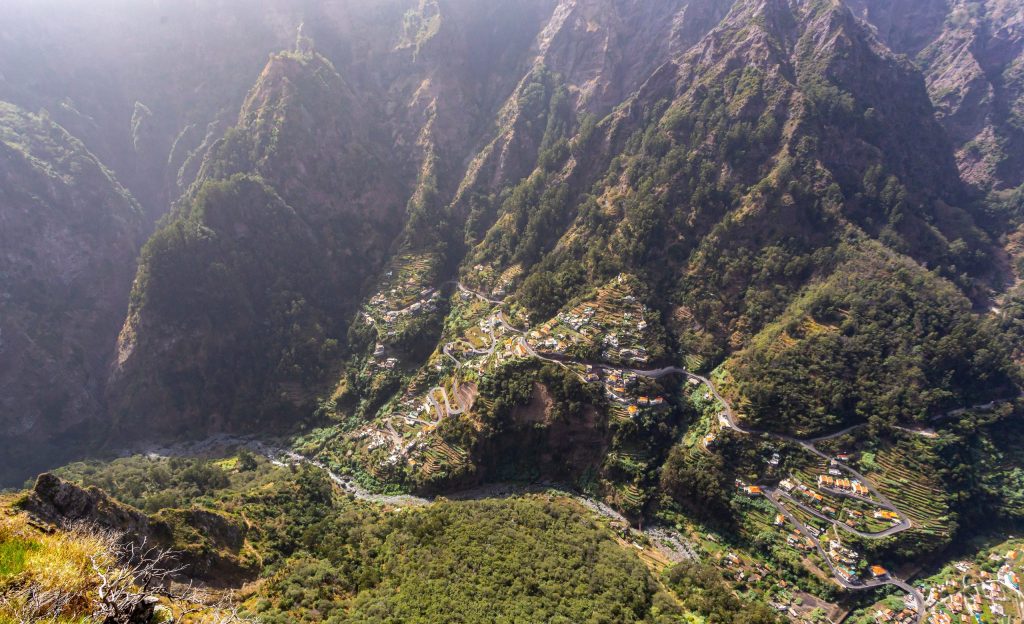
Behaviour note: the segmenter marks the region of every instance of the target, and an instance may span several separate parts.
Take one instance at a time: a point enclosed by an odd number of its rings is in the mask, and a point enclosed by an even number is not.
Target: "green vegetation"
[[[316,237],[306,222],[259,178],[238,175],[224,181],[206,183],[197,194],[189,212],[160,229],[145,246],[133,294],[131,316],[142,319],[135,339],[148,360],[129,367],[122,385],[127,405],[163,400],[184,410],[221,405],[232,421],[308,411],[313,400],[307,392],[319,386],[333,368],[344,328],[337,320],[348,303],[328,277],[334,273],[315,243]],[[215,332],[199,334],[168,351],[155,343],[170,329],[196,325],[216,328]],[[201,375],[164,369],[171,365],[164,358],[187,361],[205,372]],[[240,236],[235,224],[245,222],[246,234]]]
[[[246,610],[267,622],[353,622],[520,621],[666,624],[688,622],[702,616],[741,618],[750,605],[725,590],[721,580],[700,572],[700,586],[685,582],[691,573],[674,569],[665,577],[669,587],[685,596],[682,606],[633,553],[616,542],[610,529],[590,518],[587,509],[558,496],[534,495],[499,500],[449,501],[390,511],[339,496],[321,470],[305,467],[296,469],[274,468],[259,459],[255,471],[242,470],[250,460],[245,452],[223,460],[154,460],[131,457],[108,464],[71,465],[64,474],[111,485],[116,490],[133,496],[137,486],[127,481],[138,478],[152,485],[156,474],[167,474],[168,483],[187,483],[196,472],[216,465],[230,477],[230,485],[196,501],[215,511],[245,516],[250,526],[247,539],[260,563],[265,581],[238,595]],[[750,622],[768,622],[759,615]]]
[[[1004,339],[972,315],[969,302],[957,290],[911,263],[897,260],[877,248],[873,257],[858,255],[840,266],[826,281],[808,287],[778,321],[755,337],[750,346],[726,364],[736,381],[734,394],[747,400],[744,410],[753,426],[804,435],[831,431],[856,422],[870,421],[877,430],[882,424],[923,423],[940,412],[1010,396],[1013,392],[1013,368]]]
[[[149,513],[169,508],[179,508],[209,497],[217,492],[255,477],[259,465],[251,453],[243,452],[237,461],[237,469],[229,471],[223,462],[183,458],[167,458],[153,459],[134,457],[115,460],[111,462],[85,462],[72,464],[55,471],[56,475],[86,487],[95,486],[111,494],[121,501]]]
[[[307,621],[314,610],[321,611],[326,621],[363,622],[509,621],[642,622],[649,610],[653,584],[644,566],[609,539],[605,532],[579,516],[578,511],[562,503],[522,499],[518,500],[447,503],[390,517],[369,531],[352,525],[352,517],[327,520],[310,531],[328,537],[314,551],[322,560],[303,559],[290,564],[271,581],[271,593],[281,592],[282,599],[272,603],[262,616],[269,622]],[[325,594],[343,595],[355,592],[346,609],[322,610]],[[372,560],[357,560],[347,553],[372,553]]]
[[[735,595],[724,579],[720,571],[713,566],[705,564],[675,566],[666,573],[666,582],[680,597],[683,604],[688,610],[706,615],[708,621],[737,624],[768,624],[780,621],[779,617],[764,604],[746,603]]]

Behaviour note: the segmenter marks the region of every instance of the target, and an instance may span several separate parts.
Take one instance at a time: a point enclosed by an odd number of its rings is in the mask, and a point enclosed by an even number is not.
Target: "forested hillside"
[[[1024,351],[1024,8],[1009,0],[392,0],[102,1],[108,20],[60,0],[14,0],[0,37],[0,484],[13,485],[73,458],[107,458],[61,472],[140,509],[167,540],[196,541],[248,612],[275,621],[482,621],[490,608],[509,621],[769,621],[749,597],[810,623],[860,607],[842,591],[895,586],[913,598],[895,620],[923,622],[924,602],[903,577],[958,543],[1016,524],[1022,516],[1017,463]],[[538,485],[576,494],[492,500],[487,488]],[[202,538],[204,520],[232,537],[230,549]],[[570,498],[615,525],[595,526]],[[438,497],[469,491],[483,500],[450,502]],[[205,458],[171,460],[184,447]],[[140,451],[149,459],[109,460]]]

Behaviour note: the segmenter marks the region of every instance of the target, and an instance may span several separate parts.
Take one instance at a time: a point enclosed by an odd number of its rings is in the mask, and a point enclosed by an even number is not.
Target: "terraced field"
[[[877,487],[910,517],[916,531],[942,538],[948,538],[953,529],[947,515],[950,511],[945,501],[946,495],[935,478],[930,476],[933,469],[918,460],[906,450],[891,448],[877,454],[875,461],[877,469],[866,472]]]

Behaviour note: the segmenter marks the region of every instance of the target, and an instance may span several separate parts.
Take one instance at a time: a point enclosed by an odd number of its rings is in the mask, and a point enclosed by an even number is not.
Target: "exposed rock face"
[[[48,118],[35,116],[8,104],[0,102],[0,448],[0,483],[23,479],[43,463],[60,459],[68,447],[90,440],[90,421],[103,412],[102,388],[118,324],[115,319],[124,313],[142,230],[142,216],[138,204],[105,167],[82,144]]]
[[[84,524],[122,534],[123,538],[141,547],[173,550],[177,561],[186,567],[182,572],[190,578],[213,581],[219,584],[230,584],[251,576],[255,572],[241,564],[238,557],[245,544],[246,526],[218,513],[196,508],[185,510],[165,510],[152,517],[109,498],[107,494],[97,488],[83,488],[45,472],[38,477],[33,488],[20,504],[23,509],[42,522],[61,527],[77,524]]]
[[[1024,183],[1024,161],[1021,156],[1024,146],[1024,8],[1013,0],[987,0],[983,2],[969,2],[965,0],[935,0],[893,3],[864,0],[848,0],[857,12],[875,26],[880,36],[895,50],[913,56],[924,72],[937,116],[957,147],[957,158],[961,174],[966,181],[981,189],[1000,189],[1016,187]]]
[[[56,525],[86,523],[110,530],[123,532],[139,543],[145,540],[169,544],[172,536],[169,526],[154,522],[143,513],[112,500],[102,491],[96,488],[85,489],[45,472],[38,477],[32,490],[22,504],[23,508],[42,521]]]

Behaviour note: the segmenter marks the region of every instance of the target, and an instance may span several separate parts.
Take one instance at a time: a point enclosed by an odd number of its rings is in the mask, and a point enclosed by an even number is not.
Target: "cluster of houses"
[[[974,562],[962,561],[953,564],[957,573],[945,575],[942,581],[930,587],[924,587],[925,604],[931,614],[929,620],[930,624],[952,624],[972,619],[977,622],[988,621],[989,616],[1018,619],[1021,615],[1014,606],[1019,601],[1020,591],[1019,579],[1015,570],[1021,555],[1017,549],[1011,549],[1004,554],[992,553],[988,560],[1001,566],[993,573],[980,569]]]
[[[917,614],[913,608],[907,606],[897,612],[892,609],[888,608],[879,609],[875,615],[876,622],[890,624],[911,624],[916,621]],[[950,624],[948,621],[943,624]]]
[[[602,383],[608,396],[616,402],[625,405],[627,412],[631,417],[635,417],[639,412],[641,408],[660,408],[666,406],[666,399],[661,396],[640,395],[635,390],[639,384],[639,377],[636,373],[615,369],[609,369],[603,379],[596,368],[585,364],[583,378],[588,383]]]
[[[787,538],[787,544],[799,550],[807,552],[811,551],[815,548],[815,544],[813,540],[805,536],[798,530],[794,530]]]
[[[981,569],[978,563],[966,560],[952,564],[953,569],[943,574],[938,582],[920,587],[929,616],[928,624],[970,624],[992,621],[1019,621],[1023,613],[1019,613],[1020,586],[1015,568],[1019,567],[1022,552],[1014,548],[1002,553],[994,552],[988,556],[989,561],[1000,566],[995,572]],[[880,608],[875,611],[874,618],[877,624],[909,624],[915,620],[916,614],[912,598],[908,596],[905,609]]]
[[[580,304],[570,310],[561,312],[553,319],[529,334],[530,341],[538,350],[542,349],[550,353],[563,354],[573,345],[584,343],[602,347],[602,358],[608,361],[616,361],[640,365],[647,364],[650,360],[649,353],[643,345],[643,338],[649,326],[647,319],[649,311],[645,305],[638,303],[635,297],[629,294],[619,296],[614,290],[600,293],[597,300]]]
[[[566,325],[574,330],[585,335],[590,331],[589,326],[596,312],[596,308],[591,304],[587,304],[579,308],[579,307],[569,312],[562,312],[556,317],[558,321]]]
[[[870,490],[856,479],[850,479],[839,476],[841,472],[835,469],[836,475],[820,475],[818,478],[818,487],[822,489],[840,493],[851,494],[861,497],[866,498],[870,496]]]
[[[725,567],[733,570],[731,576],[738,582],[756,583],[761,581],[772,572],[763,564],[754,560],[747,563],[734,552],[728,552],[720,557],[720,563]]]
[[[837,539],[833,539],[828,542],[828,548],[825,550],[831,562],[835,567],[837,573],[847,581],[851,581],[859,577],[855,570],[859,560],[859,554],[851,549],[847,548]]]
[[[980,583],[959,589],[955,580],[951,579],[943,584],[932,588],[926,592],[926,605],[933,612],[928,621],[934,624],[952,624],[954,618],[971,617],[981,622],[986,606],[991,614],[998,617],[1006,617],[1006,608],[1003,603],[1010,599],[999,582],[992,580],[984,580]]]
[[[780,481],[779,486],[782,490],[804,500],[809,503],[819,505],[824,502],[824,497],[818,492],[801,483],[796,483],[788,478]]]
[[[395,310],[384,310],[380,319],[387,325],[394,325],[404,318],[430,313],[437,310],[440,292],[433,288],[425,288],[418,293],[417,298],[414,302],[403,308]],[[392,288],[387,293],[379,293],[369,300],[370,305],[379,308],[385,308],[392,301],[404,295],[398,288]]]

